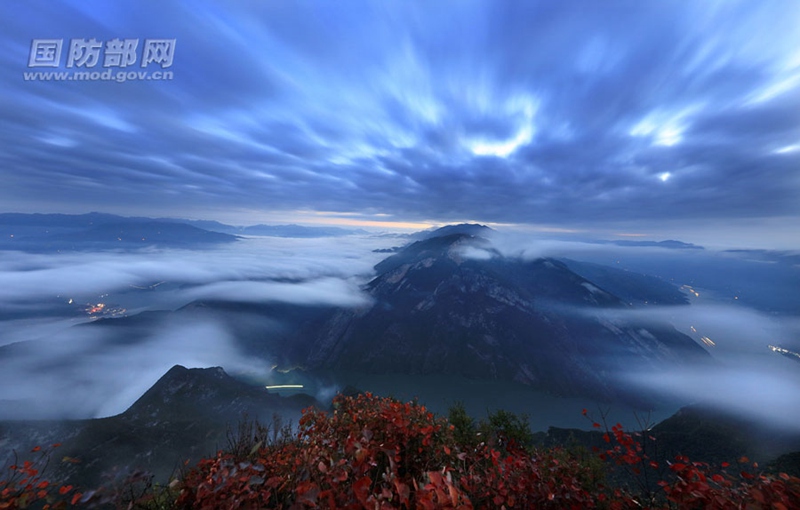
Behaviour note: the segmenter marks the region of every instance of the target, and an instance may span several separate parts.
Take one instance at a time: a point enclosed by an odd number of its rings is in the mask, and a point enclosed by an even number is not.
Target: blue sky
[[[238,224],[272,222],[418,225],[464,221],[530,226],[534,229],[681,236],[697,242],[705,235],[790,240],[797,237],[800,213],[800,3],[793,1],[504,2],[488,1],[281,1],[179,2],[175,1],[61,2],[0,2],[0,212],[103,212],[216,219]],[[25,80],[24,72],[65,71],[70,39],[139,39],[139,57],[146,38],[176,39],[170,80],[86,81]],[[64,39],[64,52],[58,68],[28,68],[33,39]],[[130,69],[158,71],[160,66],[139,67],[139,60]]]

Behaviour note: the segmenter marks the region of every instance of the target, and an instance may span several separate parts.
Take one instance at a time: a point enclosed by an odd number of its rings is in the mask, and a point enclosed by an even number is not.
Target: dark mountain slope
[[[798,453],[786,453],[800,451],[800,430],[778,429],[751,419],[747,419],[698,404],[692,404],[679,409],[675,414],[647,429],[644,443],[649,456],[662,463],[674,460],[676,455],[684,455],[695,461],[705,462],[717,467],[724,461],[736,466],[742,455],[760,463],[775,460],[775,464],[781,463],[780,471],[800,472],[800,466],[797,462]],[[542,433],[536,435],[541,446],[565,445],[576,443],[589,447],[608,448],[602,437],[604,431],[588,431],[551,427],[546,434]],[[649,439],[654,436],[655,442]]]
[[[625,302],[569,270],[563,263],[548,258],[529,262],[499,257],[484,240],[462,233],[416,242],[376,266],[378,276],[366,286],[376,303],[366,309],[338,311],[313,338],[299,340],[307,345],[306,366],[311,369],[327,368],[385,373],[422,373],[457,374],[480,378],[507,379],[538,386],[563,394],[579,394],[615,398],[626,392],[613,378],[617,372],[635,362],[637,368],[660,370],[710,358],[705,351],[689,338],[665,324],[643,324],[603,315],[602,311],[626,309]],[[468,256],[477,250],[481,253],[477,259]]]
[[[573,271],[602,287],[632,305],[683,305],[690,304],[687,296],[676,286],[655,276],[647,275],[598,264],[583,262],[567,259],[563,259],[564,263]]]
[[[296,420],[302,409],[317,402],[304,394],[286,398],[270,393],[263,387],[245,384],[230,377],[220,368],[190,369],[175,365],[125,412],[119,415],[101,419],[58,422],[0,422],[0,444],[4,452],[29,451],[32,446],[62,442],[55,454],[58,459],[71,458],[78,462],[61,462],[54,465],[56,479],[68,479],[72,484],[95,487],[107,482],[103,476],[116,473],[122,476],[136,469],[151,472],[159,482],[166,482],[169,476],[187,460],[192,463],[226,445],[229,426],[234,429],[244,414],[265,424],[271,423],[274,415],[282,416],[285,423]],[[0,464],[11,460],[0,456]]]

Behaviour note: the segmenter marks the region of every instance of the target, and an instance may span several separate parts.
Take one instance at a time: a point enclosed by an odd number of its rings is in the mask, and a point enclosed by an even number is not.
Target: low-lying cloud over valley
[[[4,313],[0,344],[5,351],[0,361],[5,378],[0,383],[0,417],[99,417],[122,412],[173,364],[197,367],[221,365],[232,373],[265,376],[273,366],[268,354],[258,358],[245,351],[230,323],[214,315],[197,316],[151,315],[147,322],[115,329],[86,323],[101,317],[111,318],[161,310],[174,311],[194,301],[346,307],[370,307],[372,299],[360,287],[373,276],[372,266],[389,255],[372,251],[404,243],[402,239],[376,236],[313,239],[249,238],[225,247],[206,250],[145,250],[125,252],[34,254],[0,251],[0,300]],[[638,373],[634,364],[629,373],[613,375],[635,386],[683,400],[708,402],[738,412],[747,411],[782,426],[792,414],[775,402],[795,403],[791,388],[800,386],[800,364],[769,349],[769,344],[799,351],[800,319],[796,314],[768,312],[726,295],[721,288],[693,287],[683,292],[690,304],[666,306],[638,303],[633,308],[602,311],[608,320],[667,321],[711,352],[719,368],[658,375]],[[501,255],[532,260],[542,255],[609,263],[614,269],[644,265],[669,275],[675,261],[683,268],[692,260],[700,271],[709,264],[751,264],[754,271],[784,267],[702,250],[672,250],[654,247],[627,247],[494,234],[490,245],[465,251],[462,256],[484,259]],[[268,333],[280,329],[275,319],[251,313],[239,316],[239,326]],[[772,289],[795,300],[790,290]],[[577,314],[589,313],[577,307],[564,312]],[[721,283],[713,278],[707,281],[712,287]],[[676,272],[676,287],[684,283]],[[760,398],[764,393],[777,400]],[[742,297],[752,289],[742,288]]]

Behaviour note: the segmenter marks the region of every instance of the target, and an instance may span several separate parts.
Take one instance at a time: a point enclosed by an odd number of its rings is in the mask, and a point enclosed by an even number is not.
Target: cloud
[[[83,324],[91,319],[82,308],[87,303],[105,302],[108,308],[126,308],[129,315],[149,310],[174,310],[198,299],[342,306],[358,306],[369,302],[358,286],[372,274],[372,266],[385,256],[371,251],[374,247],[389,247],[397,240],[363,237],[329,239],[250,238],[223,248],[199,251],[179,250],[146,250],[130,252],[35,254],[0,251],[0,306],[4,314],[0,334],[0,370],[5,375],[0,384],[0,418],[81,418],[105,416],[124,411],[175,363],[190,367],[222,366],[232,373],[265,375],[270,369],[269,359],[256,359],[240,352],[235,336],[222,321],[199,318],[186,321],[152,318],[146,326],[114,328]],[[262,332],[272,326],[267,320],[257,323]]]
[[[618,221],[654,222],[798,216],[797,154],[774,152],[796,143],[800,134],[791,114],[799,105],[796,53],[800,40],[791,21],[797,6],[791,2],[582,6],[537,3],[501,5],[482,2],[433,5],[406,2],[356,3],[342,9],[301,2],[290,7],[248,3],[184,5],[168,1],[152,12],[131,1],[111,7],[67,2],[40,10],[36,1],[2,19],[36,19],[36,23],[3,24],[1,41],[6,48],[0,72],[9,86],[2,100],[2,199],[7,208],[30,211],[102,209],[134,214],[212,215],[305,210],[388,214],[406,220],[454,221],[469,218],[495,222],[567,224]],[[156,33],[178,39],[171,82],[34,82],[21,79],[31,39],[45,37],[143,37]]]
[[[287,283],[244,281],[237,281],[219,282],[206,285],[186,291],[183,295],[193,300],[214,299],[241,302],[284,302],[294,304],[326,305],[335,306],[362,306],[370,302],[368,296],[362,293],[354,282],[349,283],[338,279],[327,278],[299,283]]]
[[[0,384],[0,416],[5,419],[39,418],[43,419],[104,417],[123,412],[176,363],[191,368],[198,367],[221,366],[234,373],[265,373],[269,371],[268,361],[254,359],[239,353],[230,334],[219,324],[211,321],[194,321],[190,323],[168,323],[154,323],[151,330],[126,343],[116,344],[114,336],[121,335],[120,331],[109,332],[96,328],[74,328],[54,334],[45,340],[17,345],[13,353],[0,360],[4,377]]]
[[[366,302],[358,286],[372,275],[372,266],[386,256],[371,249],[397,245],[397,238],[351,237],[328,239],[249,238],[230,246],[202,251],[174,250],[148,250],[133,252],[30,254],[0,251],[0,302],[7,313],[13,305],[20,316],[2,321],[0,369],[5,376],[0,384],[0,416],[72,417],[105,416],[123,411],[175,363],[187,366],[221,366],[232,372],[264,375],[269,369],[269,359],[257,360],[240,352],[234,333],[224,323],[210,320],[184,322],[168,319],[137,329],[132,327],[121,333],[93,325],[70,327],[89,318],[73,309],[66,315],[59,311],[68,296],[79,296],[92,304],[102,293],[105,302],[135,310],[176,309],[196,299],[360,306]],[[796,297],[797,287],[785,271],[795,271],[789,266],[752,261],[707,250],[700,252],[568,242],[552,238],[553,233],[516,233],[491,235],[492,248],[507,256],[531,259],[549,255],[604,262],[622,260],[625,266],[650,268],[645,272],[667,275],[676,270],[677,283],[704,276],[706,288],[694,283],[702,296],[691,305],[603,311],[609,318],[670,323],[700,343],[703,336],[715,343],[707,348],[719,363],[719,367],[662,374],[632,372],[618,375],[628,383],[684,401],[700,401],[783,425],[797,417],[776,404],[796,402],[791,390],[800,384],[796,363],[767,349],[769,343],[800,352],[800,322],[795,315],[764,312],[748,306],[744,297],[775,293],[784,305]],[[494,251],[468,247],[463,255],[483,259],[494,255]],[[727,291],[736,288],[744,299],[726,305]],[[565,313],[599,313],[595,310],[569,309]],[[169,282],[149,290],[135,289],[163,281]],[[270,328],[269,321],[259,321],[258,328]],[[59,292],[63,301],[52,301]]]
[[[579,308],[556,304],[558,310],[567,317],[587,315],[607,320],[611,323],[670,324],[708,351],[715,362],[661,370],[649,365],[645,371],[638,359],[630,358],[629,369],[611,375],[626,386],[678,405],[698,403],[779,429],[795,430],[800,419],[800,397],[796,394],[800,384],[800,365],[797,360],[772,352],[770,344],[800,353],[800,318],[797,314],[797,269],[784,268],[756,259],[752,260],[710,250],[673,250],[655,247],[626,247],[541,238],[529,234],[496,232],[491,237],[492,247],[503,256],[530,260],[542,257],[562,257],[605,264],[621,271],[633,270],[657,275],[678,285],[691,284],[699,296],[690,295],[691,305],[654,306],[620,309]],[[481,260],[491,257],[492,251],[471,247],[462,251],[464,256]]]
[[[669,323],[692,338],[712,355],[717,363],[660,371],[649,368],[646,372],[638,370],[633,359],[629,372],[616,374],[617,379],[646,392],[683,403],[700,403],[743,418],[785,430],[795,430],[800,414],[800,397],[796,394],[800,383],[800,363],[769,350],[769,345],[776,345],[796,351],[800,350],[797,340],[800,329],[800,319],[792,316],[776,316],[741,306],[713,304],[697,304],[688,306],[656,307],[632,310],[598,312],[604,316],[620,319]],[[597,311],[572,311],[579,313],[599,314]]]
[[[65,301],[71,298],[84,300],[103,294],[119,295],[136,287],[145,287],[160,282],[211,286],[204,290],[196,289],[186,293],[185,300],[208,297],[218,290],[231,297],[232,286],[219,287],[224,284],[241,284],[248,289],[249,300],[257,299],[257,283],[246,281],[276,279],[307,280],[321,279],[317,283],[305,284],[309,292],[318,292],[328,301],[334,300],[336,291],[343,295],[343,303],[355,303],[352,290],[354,285],[336,281],[370,274],[373,266],[382,257],[371,252],[372,247],[389,242],[367,238],[307,239],[251,238],[239,242],[234,246],[205,251],[175,250],[147,250],[131,252],[67,253],[53,255],[0,251],[0,303],[10,306],[25,304],[35,307],[38,302],[44,309],[52,306],[54,300]],[[299,292],[286,293],[291,284],[262,283],[260,287],[265,298],[279,299],[282,292],[293,302],[302,298]]]
[[[667,373],[626,374],[625,380],[642,388],[688,402],[703,404],[746,419],[788,431],[796,431],[797,423],[800,418],[800,397],[797,392],[800,379],[797,368],[793,366],[779,366],[773,363],[760,365],[751,362],[742,366],[713,369],[695,369],[677,370]],[[784,364],[791,365],[790,361]]]

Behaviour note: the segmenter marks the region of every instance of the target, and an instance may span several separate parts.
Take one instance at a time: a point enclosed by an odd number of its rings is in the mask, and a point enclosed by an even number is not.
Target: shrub
[[[368,393],[354,397],[337,396],[331,414],[311,409],[305,411],[300,423],[296,441],[261,449],[254,460],[236,462],[230,453],[219,452],[215,458],[202,461],[184,480],[178,504],[185,508],[259,507],[282,508],[475,508],[501,506],[521,508],[594,508],[594,497],[583,485],[581,475],[585,469],[577,462],[554,449],[532,454],[509,440],[502,450],[485,443],[462,445],[456,439],[456,428],[444,419],[435,417],[422,406],[374,396]],[[517,427],[523,423],[500,414],[499,425]]]
[[[0,509],[5,510],[23,509],[36,505],[46,510],[66,508],[68,503],[73,505],[81,500],[82,494],[71,485],[57,485],[50,482],[43,474],[49,463],[52,451],[61,445],[57,443],[48,448],[37,446],[32,449],[30,453],[35,454],[34,460],[24,460],[21,464],[15,453],[15,462],[0,473]]]
[[[650,459],[637,434],[627,433],[618,423],[603,433],[604,449],[589,458],[585,450],[525,446],[527,421],[509,413],[495,413],[482,426],[491,426],[497,441],[483,440],[474,434],[475,424],[459,406],[450,412],[453,424],[428,412],[424,406],[366,394],[350,397],[336,396],[332,413],[306,409],[295,434],[275,423],[272,429],[244,421],[230,443],[231,449],[204,460],[167,488],[152,490],[146,477],[133,478],[119,490],[103,488],[81,494],[71,486],[54,486],[40,476],[50,456],[39,448],[32,450],[41,457],[9,467],[10,476],[0,481],[0,509],[43,508],[47,510],[77,505],[129,508],[192,508],[207,509],[262,508],[423,509],[522,508],[686,509],[800,509],[800,479],[783,473],[775,475],[757,473],[758,465],[742,458],[736,469],[726,463],[717,468],[679,456],[663,465]],[[622,469],[645,480],[638,488],[605,487],[597,465],[601,458],[606,470]],[[657,485],[647,483],[648,477],[659,476]]]

